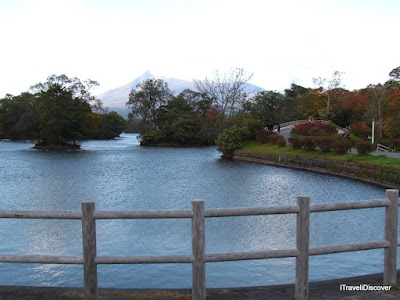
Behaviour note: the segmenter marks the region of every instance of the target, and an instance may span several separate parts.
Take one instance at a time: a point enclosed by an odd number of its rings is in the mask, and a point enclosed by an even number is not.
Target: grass
[[[312,157],[324,158],[347,161],[345,160],[354,161],[380,166],[392,167],[396,168],[400,168],[400,159],[390,158],[384,155],[375,156],[373,155],[361,155],[349,153],[343,154],[336,154],[332,152],[325,153],[321,151],[312,151],[298,150],[294,149],[290,146],[282,147],[281,148],[275,145],[271,144],[262,144],[255,141],[250,141],[252,142],[247,142],[245,146],[242,150],[253,152],[263,152],[281,154],[285,154],[298,155]]]

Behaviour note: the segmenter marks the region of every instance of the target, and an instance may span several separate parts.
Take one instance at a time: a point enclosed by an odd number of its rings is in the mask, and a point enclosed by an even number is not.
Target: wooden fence
[[[85,299],[97,299],[97,264],[137,264],[160,263],[192,263],[192,299],[206,299],[205,270],[205,264],[212,262],[292,257],[296,257],[296,268],[295,299],[308,299],[309,273],[309,256],[354,251],[384,248],[384,274],[383,285],[396,285],[396,262],[397,248],[400,244],[397,239],[399,195],[397,190],[386,190],[386,199],[339,203],[310,205],[310,197],[297,197],[297,205],[291,206],[218,209],[205,210],[204,201],[192,201],[192,210],[132,211],[95,211],[95,203],[82,203],[82,211],[49,212],[45,211],[0,211],[0,218],[47,219],[82,219],[83,256],[18,255],[6,254],[0,254],[0,262],[15,263],[77,264],[83,264]],[[192,253],[187,255],[118,256],[96,256],[96,219],[154,219],[156,218],[192,218]],[[297,214],[297,226],[296,249],[241,252],[231,253],[205,254],[205,218],[240,216],[267,215],[270,214]],[[377,241],[310,248],[309,241],[310,213],[342,210],[372,208],[385,207],[385,231],[383,240]]]

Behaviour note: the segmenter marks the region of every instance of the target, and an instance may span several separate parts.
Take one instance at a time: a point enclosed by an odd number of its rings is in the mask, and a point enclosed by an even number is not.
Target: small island
[[[115,112],[107,112],[103,109],[100,101],[90,94],[90,88],[99,84],[95,81],[89,80],[82,82],[77,78],[69,78],[65,75],[51,75],[45,83],[39,83],[31,87],[29,91],[17,96],[8,95],[0,102],[0,138],[15,140],[29,139],[38,141],[32,149],[45,150],[80,150],[78,141],[84,139],[112,139],[120,135],[126,129],[126,120]]]

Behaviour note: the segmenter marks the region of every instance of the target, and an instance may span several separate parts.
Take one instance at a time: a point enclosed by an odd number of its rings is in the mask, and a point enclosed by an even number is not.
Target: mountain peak
[[[156,77],[155,76],[151,74],[149,70],[147,70],[147,71],[140,75],[137,79],[141,79],[143,81],[147,79],[151,79]]]

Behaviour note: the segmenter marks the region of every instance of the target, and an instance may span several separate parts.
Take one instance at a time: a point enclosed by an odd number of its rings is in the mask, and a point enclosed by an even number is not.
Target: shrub
[[[350,140],[335,140],[332,144],[332,150],[337,154],[343,154],[350,150],[352,145]]]
[[[393,141],[393,146],[396,151],[399,149],[400,149],[400,139],[396,139],[394,140]]]
[[[332,135],[332,133],[321,128],[313,127],[314,128],[310,128],[307,132],[307,135],[310,136],[327,136]]]
[[[314,138],[315,144],[315,146],[320,148],[323,152],[330,152],[332,148],[332,144],[338,139],[334,136],[318,136]]]
[[[270,137],[272,137],[272,141],[271,142],[276,145],[280,147],[284,147],[286,145],[286,141],[284,137],[280,135],[276,134],[276,135]]]
[[[367,154],[375,150],[375,146],[370,142],[366,141],[361,141],[356,144],[357,151],[360,155]]]
[[[301,149],[302,147],[302,143],[301,143],[299,138],[297,137],[290,137],[288,140],[291,145],[292,145],[293,149]]]
[[[270,137],[271,139],[271,136],[277,135],[276,133],[271,131],[265,130],[260,130],[256,132],[255,137],[256,135],[256,140],[261,143],[267,143],[271,142]]]
[[[316,147],[315,142],[315,137],[309,136],[304,136],[306,137],[301,137],[300,140],[301,143],[303,148],[307,151],[311,151],[315,150]]]
[[[311,122],[307,122],[299,124],[294,128],[295,133],[299,135],[305,136],[316,135],[320,135],[327,134],[336,133],[336,127],[333,125],[329,125],[323,122],[319,121],[315,121]]]
[[[235,125],[226,129],[218,136],[216,140],[217,150],[223,153],[222,157],[229,158],[233,158],[235,150],[243,148],[245,138],[248,134],[248,129],[245,127],[239,127]]]
[[[157,144],[163,141],[163,135],[160,131],[152,130],[153,131],[149,131],[141,136],[141,145],[144,145],[142,146]]]

